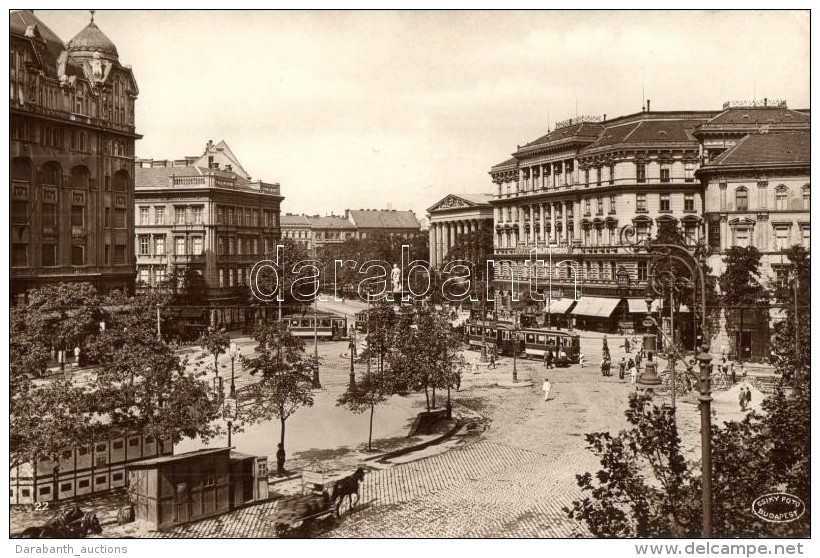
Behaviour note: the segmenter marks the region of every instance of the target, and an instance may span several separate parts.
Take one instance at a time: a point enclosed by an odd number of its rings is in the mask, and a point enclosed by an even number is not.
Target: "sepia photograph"
[[[525,552],[605,551],[600,541],[615,543],[611,555],[806,554],[811,546],[810,10],[170,10],[10,10],[9,218],[9,539],[9,550],[18,554],[171,553],[198,539],[238,539],[235,552],[278,550],[242,539],[507,539],[550,539]],[[187,539],[152,545],[127,539]]]

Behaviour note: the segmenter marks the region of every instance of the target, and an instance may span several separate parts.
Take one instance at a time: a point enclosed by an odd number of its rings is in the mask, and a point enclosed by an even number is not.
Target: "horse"
[[[365,468],[360,466],[354,473],[337,481],[333,485],[330,500],[335,503],[335,512],[337,517],[339,517],[339,509],[346,496],[349,500],[351,510],[357,504],[360,498],[359,491],[359,485],[365,474]],[[353,494],[356,496],[355,504],[352,499]]]
[[[62,539],[75,538],[85,538],[89,532],[93,534],[102,534],[102,527],[96,515],[92,513],[86,513],[70,522],[62,521],[63,514],[59,514],[42,526],[30,527],[18,534],[13,538],[26,538],[37,539],[58,538]],[[64,517],[76,517],[76,513],[70,508]]]

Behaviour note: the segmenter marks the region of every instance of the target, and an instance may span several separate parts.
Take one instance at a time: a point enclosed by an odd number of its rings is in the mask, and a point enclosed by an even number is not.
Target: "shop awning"
[[[570,313],[574,315],[579,315],[592,317],[607,318],[611,315],[619,303],[621,299],[591,297],[583,296]]]
[[[549,305],[547,309],[545,306],[545,312],[549,309],[549,313],[554,314],[561,314],[565,313],[571,307],[575,300],[571,298],[560,298],[562,299],[553,300],[549,301]]]

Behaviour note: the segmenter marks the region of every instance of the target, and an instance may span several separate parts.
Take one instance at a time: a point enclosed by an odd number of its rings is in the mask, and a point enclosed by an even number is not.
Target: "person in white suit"
[[[551,385],[547,377],[546,379],[545,377],[542,387],[544,394],[544,399],[545,403],[548,400],[551,389]]]

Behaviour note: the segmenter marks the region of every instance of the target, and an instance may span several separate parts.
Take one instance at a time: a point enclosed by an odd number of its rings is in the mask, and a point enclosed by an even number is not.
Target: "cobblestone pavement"
[[[354,513],[345,514],[334,527],[315,534],[329,537],[563,537],[585,534],[581,525],[568,519],[562,509],[580,495],[574,476],[600,468],[596,459],[586,448],[584,433],[606,430],[616,432],[625,426],[624,410],[631,385],[615,375],[603,378],[596,364],[600,361],[601,337],[593,334],[581,340],[589,364],[583,369],[576,365],[565,369],[545,370],[541,362],[522,360],[516,362],[519,378],[533,380],[529,387],[468,386],[453,395],[453,400],[464,412],[480,418],[483,429],[466,429],[459,438],[442,445],[438,453],[422,452],[381,464],[366,475],[361,492],[361,502]],[[137,536],[172,537],[268,537],[270,527],[262,518],[274,511],[274,501],[161,533],[141,533]],[[685,437],[692,458],[697,448],[697,406],[681,403],[679,408],[681,429],[694,430]],[[544,402],[540,382],[548,375],[553,386],[549,401]],[[502,359],[496,372],[501,377],[511,373],[511,359]],[[613,359],[621,358],[620,339],[609,337]],[[127,535],[132,526],[119,526],[107,536]]]

